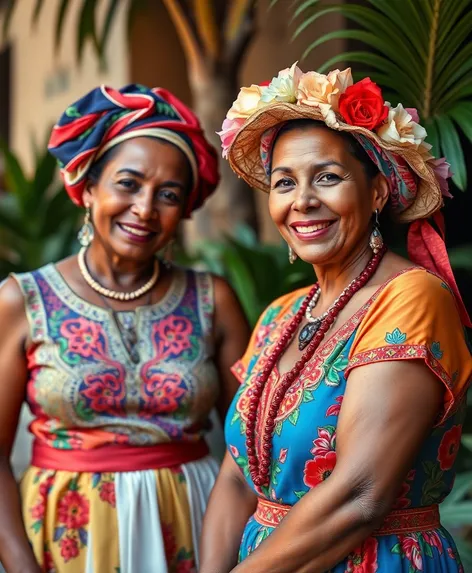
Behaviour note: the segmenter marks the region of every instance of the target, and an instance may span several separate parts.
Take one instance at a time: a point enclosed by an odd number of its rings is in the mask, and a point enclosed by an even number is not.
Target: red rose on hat
[[[366,128],[372,130],[381,124],[388,116],[388,109],[384,101],[381,90],[378,85],[371,81],[369,77],[364,79],[348,87],[339,99],[339,112],[342,116],[347,124]]]

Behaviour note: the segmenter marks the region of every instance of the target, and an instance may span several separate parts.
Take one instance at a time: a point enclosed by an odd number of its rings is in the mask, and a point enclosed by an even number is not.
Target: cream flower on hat
[[[383,140],[387,142],[413,145],[419,147],[427,136],[427,132],[424,128],[414,121],[412,116],[400,103],[394,108],[390,108],[386,122],[377,129],[377,133]],[[387,101],[386,106],[391,106]]]

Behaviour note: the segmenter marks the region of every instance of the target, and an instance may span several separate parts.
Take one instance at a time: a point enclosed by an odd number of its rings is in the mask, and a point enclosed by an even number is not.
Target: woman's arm
[[[248,486],[240,470],[229,453],[227,452],[215,485],[212,492],[204,519],[201,543],[201,558],[200,573],[226,573],[232,570],[237,564],[239,548],[243,531],[249,517],[254,513],[256,505],[256,495]]]
[[[0,366],[1,377],[0,388],[0,560],[7,573],[39,573],[40,569],[29,544],[22,519],[21,504],[17,484],[13,475],[10,463],[10,456],[15,436],[21,406],[24,399],[27,376],[27,369],[24,346],[28,331],[23,299],[20,289],[13,279],[9,279],[0,289]]]
[[[232,571],[238,573],[320,573],[333,567],[355,549],[379,526],[392,507],[404,478],[432,427],[439,411],[445,388],[421,361],[398,361],[367,365],[353,370],[350,375],[339,418],[336,436],[337,464],[332,474],[321,484],[305,495],[294,507],[271,536],[262,542],[258,549]],[[221,569],[211,573],[227,573]]]
[[[217,407],[220,418],[223,424],[229,406],[238,388],[238,382],[231,372],[230,369],[243,354],[246,349],[249,340],[250,332],[248,324],[236,295],[226,281],[218,277],[214,277],[215,301],[215,321],[214,328],[216,364],[220,375],[221,385]]]

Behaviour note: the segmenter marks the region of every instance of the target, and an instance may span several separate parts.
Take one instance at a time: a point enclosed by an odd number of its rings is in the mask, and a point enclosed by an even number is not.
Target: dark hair
[[[380,171],[370,158],[365,150],[359,142],[350,133],[333,130],[321,121],[303,118],[288,121],[279,131],[272,147],[273,149],[278,138],[283,134],[296,129],[304,129],[312,127],[318,127],[333,131],[344,140],[350,153],[362,164],[365,174],[370,182]]]
[[[91,165],[87,174],[87,179],[93,183],[93,184],[97,184],[101,177],[104,169],[109,161],[111,161],[116,154],[121,144],[116,145],[108,150],[96,161]]]

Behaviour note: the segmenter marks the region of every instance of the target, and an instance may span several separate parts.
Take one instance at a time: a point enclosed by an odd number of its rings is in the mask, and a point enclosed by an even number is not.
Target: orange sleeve
[[[415,269],[402,274],[388,283],[375,299],[367,312],[358,329],[351,348],[346,375],[354,368],[373,362],[399,360],[422,360],[446,387],[444,407],[441,417],[441,424],[460,402],[470,382],[472,374],[472,358],[454,298],[446,284],[438,277],[422,269]]]
[[[243,356],[232,366],[231,370],[240,383],[244,383],[251,372],[252,368],[263,349],[271,339],[271,336],[279,322],[284,318],[287,312],[292,311],[295,304],[301,304],[309,289],[303,288],[283,296],[277,299],[267,307],[260,317],[253,331],[247,348]]]

